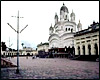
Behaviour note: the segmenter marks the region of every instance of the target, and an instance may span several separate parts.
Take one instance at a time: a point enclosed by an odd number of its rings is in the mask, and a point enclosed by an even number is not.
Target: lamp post
[[[19,18],[23,18],[24,17],[19,17],[19,12],[18,10],[17,21],[17,31],[12,27],[8,22],[7,24],[16,32],[17,32],[17,66],[16,72],[18,75],[19,72]],[[20,32],[21,33],[28,25],[26,25]],[[15,17],[17,16],[13,16],[11,17]]]

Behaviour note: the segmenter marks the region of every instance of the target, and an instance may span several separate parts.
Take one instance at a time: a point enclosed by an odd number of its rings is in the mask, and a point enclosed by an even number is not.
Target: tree
[[[24,43],[20,44],[22,45],[23,48]]]
[[[6,51],[7,46],[6,46],[5,42],[1,42],[2,47],[2,51]]]

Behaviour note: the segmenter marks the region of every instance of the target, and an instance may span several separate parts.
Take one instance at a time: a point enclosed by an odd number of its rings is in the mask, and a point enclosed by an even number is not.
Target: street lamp
[[[23,18],[24,17],[19,17],[19,12],[18,10],[17,21],[17,31],[12,27],[8,22],[7,24],[16,32],[17,32],[17,66],[16,72],[18,75],[19,72],[19,18]],[[21,33],[28,25],[26,25],[20,32]],[[13,16],[11,17],[15,17],[17,16]]]

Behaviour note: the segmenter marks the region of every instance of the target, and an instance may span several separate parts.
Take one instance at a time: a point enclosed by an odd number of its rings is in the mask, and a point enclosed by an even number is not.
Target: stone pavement
[[[32,59],[30,56],[27,60],[25,57],[20,57],[20,74],[15,74],[16,70],[16,68],[2,68],[1,71],[1,78],[4,79],[99,79],[99,62],[85,61],[67,60],[69,59],[63,58],[46,58]],[[12,58],[11,61],[15,63],[16,63],[16,58]]]

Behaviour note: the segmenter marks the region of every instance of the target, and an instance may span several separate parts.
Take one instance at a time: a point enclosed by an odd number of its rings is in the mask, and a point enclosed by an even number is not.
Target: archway
[[[78,53],[80,56],[80,47],[78,45]]]
[[[27,56],[30,56],[30,53],[27,53]]]
[[[90,56],[91,54],[91,45],[89,43],[88,48],[88,52]]]
[[[83,55],[85,55],[85,46],[83,44]]]
[[[95,50],[95,54],[98,55],[98,46],[96,42],[94,46]]]

